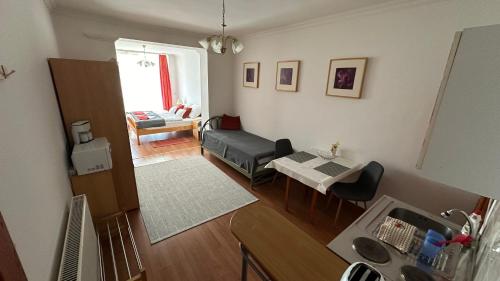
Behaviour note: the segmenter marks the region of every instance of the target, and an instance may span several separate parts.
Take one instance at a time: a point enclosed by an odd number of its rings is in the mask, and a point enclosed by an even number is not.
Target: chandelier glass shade
[[[243,44],[236,38],[232,36],[225,36],[225,27],[227,26],[225,23],[225,1],[223,0],[222,11],[222,34],[218,35],[212,35],[202,39],[199,42],[200,45],[207,50],[211,49],[215,53],[219,54],[223,54],[226,52],[228,43],[231,44],[231,47],[234,54],[240,53],[244,48]]]
[[[155,65],[155,63],[153,61],[147,60],[146,55],[146,45],[143,45],[143,59],[138,61],[137,64],[141,67],[147,68],[150,67],[154,67]]]

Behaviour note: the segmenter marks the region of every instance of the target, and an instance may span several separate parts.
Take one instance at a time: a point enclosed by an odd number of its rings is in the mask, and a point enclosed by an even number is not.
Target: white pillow
[[[177,116],[182,118],[182,117],[186,111],[186,109],[180,109],[174,114]]]
[[[193,105],[191,106],[192,110],[189,115],[189,118],[195,118],[199,116],[200,116],[201,112],[201,106],[199,105]]]
[[[176,105],[172,106],[168,111],[170,113],[175,113],[176,110],[178,106]]]

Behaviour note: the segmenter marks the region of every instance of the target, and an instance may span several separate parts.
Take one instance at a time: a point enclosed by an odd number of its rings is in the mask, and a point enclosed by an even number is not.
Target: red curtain
[[[160,80],[161,84],[162,99],[163,103],[163,107],[165,110],[169,110],[172,106],[173,102],[172,97],[171,85],[168,64],[166,55],[159,55]]]

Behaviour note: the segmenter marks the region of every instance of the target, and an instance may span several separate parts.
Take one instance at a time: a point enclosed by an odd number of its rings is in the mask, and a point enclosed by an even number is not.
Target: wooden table
[[[246,281],[247,268],[249,264],[263,280],[286,281],[302,281],[306,280],[323,281],[338,281],[349,265],[324,246],[319,243],[275,211],[261,203],[254,203],[239,210],[232,216],[230,228],[232,233],[240,242],[243,257],[241,281]]]
[[[292,178],[300,182],[313,189],[313,194],[309,211],[309,215],[312,221],[314,217],[314,213],[317,199],[319,193],[325,194],[330,186],[335,183],[344,179],[358,170],[363,166],[360,164],[341,157],[338,157],[332,160],[326,160],[318,156],[318,157],[302,163],[297,162],[287,157],[284,157],[272,160],[269,164],[266,165],[266,168],[273,168],[287,176],[286,182],[285,201],[285,207],[288,211],[288,203],[290,184]],[[330,176],[314,169],[315,168],[330,161],[349,168],[348,170],[335,176]],[[316,152],[309,150],[308,153],[316,155]]]

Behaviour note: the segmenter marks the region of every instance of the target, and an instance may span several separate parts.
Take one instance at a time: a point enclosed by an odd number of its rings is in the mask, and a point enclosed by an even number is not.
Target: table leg
[[[343,201],[343,199],[340,199],[339,202],[336,213],[334,221],[334,226],[336,226],[340,213]]]
[[[288,210],[288,205],[289,195],[290,183],[291,179],[288,175],[286,181],[285,199],[285,210],[289,211]]]
[[[308,197],[310,189],[308,186],[304,186],[305,189],[304,194],[304,202],[307,202]]]
[[[241,281],[247,281],[248,266],[250,266],[254,271],[260,278],[263,281],[271,281],[271,280],[263,271],[260,266],[255,263],[252,260],[250,256],[251,256],[246,248],[240,242],[240,247],[242,255],[242,268]]]
[[[319,191],[315,190],[314,189],[311,201],[311,207],[310,205],[309,215],[312,222],[314,218],[314,212],[316,208],[316,203]]]
[[[248,258],[247,253],[242,245],[240,245],[241,250],[242,254],[242,266],[241,277],[241,281],[247,281],[247,276],[248,262]]]

